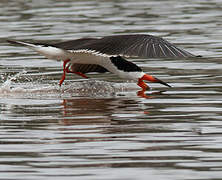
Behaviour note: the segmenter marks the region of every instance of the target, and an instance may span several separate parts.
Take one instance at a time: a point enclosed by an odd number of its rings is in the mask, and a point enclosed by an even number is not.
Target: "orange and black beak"
[[[171,87],[170,85],[157,78],[147,74],[146,74],[141,78],[139,78],[138,82],[138,86],[140,86],[145,92],[145,90],[149,90],[150,89],[148,85],[144,82],[143,82],[144,80],[148,81],[162,84],[166,86]]]

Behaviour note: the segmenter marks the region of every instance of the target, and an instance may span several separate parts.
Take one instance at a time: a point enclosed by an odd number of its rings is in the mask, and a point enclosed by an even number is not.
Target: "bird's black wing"
[[[82,38],[80,39],[71,40],[67,41],[61,42],[54,44],[50,44],[53,46],[67,50],[75,50],[82,49],[82,47],[87,46],[89,45],[87,44],[89,44],[96,41],[97,40],[99,39],[93,38]]]
[[[72,50],[85,49],[98,51],[98,52],[110,55],[117,55],[129,57],[153,58],[168,58],[166,57],[175,58],[179,58],[194,57],[196,56],[184,50],[179,48],[172,44],[162,38],[150,35],[138,34],[133,35],[120,35],[108,36],[96,39],[97,38],[86,38],[80,39],[54,44],[54,46],[68,50]]]

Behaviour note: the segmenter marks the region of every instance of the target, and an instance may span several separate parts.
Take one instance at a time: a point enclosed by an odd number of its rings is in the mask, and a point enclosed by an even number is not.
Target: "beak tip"
[[[168,84],[166,85],[170,88],[172,88],[172,86]]]
[[[172,86],[171,86],[167,83],[161,80],[157,79],[157,83],[159,83],[166,86],[170,88],[172,88]]]

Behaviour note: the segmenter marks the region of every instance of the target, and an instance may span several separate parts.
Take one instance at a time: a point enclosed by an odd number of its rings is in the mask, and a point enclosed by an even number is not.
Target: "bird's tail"
[[[9,42],[11,44],[15,45],[19,45],[26,46],[31,48],[35,48],[37,45],[29,43],[28,43],[21,41],[11,40],[7,40],[7,42]]]
[[[59,60],[64,60],[69,59],[70,53],[67,51],[63,49],[55,47],[52,45],[43,44],[37,43],[29,43],[21,41],[13,40],[6,40],[11,44],[16,45],[20,45],[25,46],[29,48],[50,59]]]

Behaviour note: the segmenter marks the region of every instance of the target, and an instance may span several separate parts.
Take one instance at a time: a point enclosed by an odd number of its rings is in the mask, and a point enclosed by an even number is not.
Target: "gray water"
[[[165,180],[211,180],[222,179],[222,75],[221,52],[222,42],[222,2],[218,0],[188,0],[180,1],[176,0],[160,1],[152,0],[124,1],[120,0],[110,1],[73,1],[41,0],[35,1],[16,0],[6,1],[2,0],[0,4],[0,118],[0,179],[9,180],[77,179],[96,180],[100,179],[119,180],[144,180],[148,179]],[[62,73],[62,63],[47,59],[23,47],[13,47],[7,43],[5,39],[16,39],[29,41],[56,42],[83,37],[98,37],[107,35],[131,33],[144,33],[163,37],[171,42],[192,53],[203,55],[203,58],[181,59],[131,59],[147,72],[169,83],[174,88],[166,88],[158,84],[149,84],[152,88],[145,99],[137,95],[139,90],[135,83],[122,80],[111,74],[91,74],[89,81],[74,75],[68,75],[64,85],[60,88],[58,83]]]

